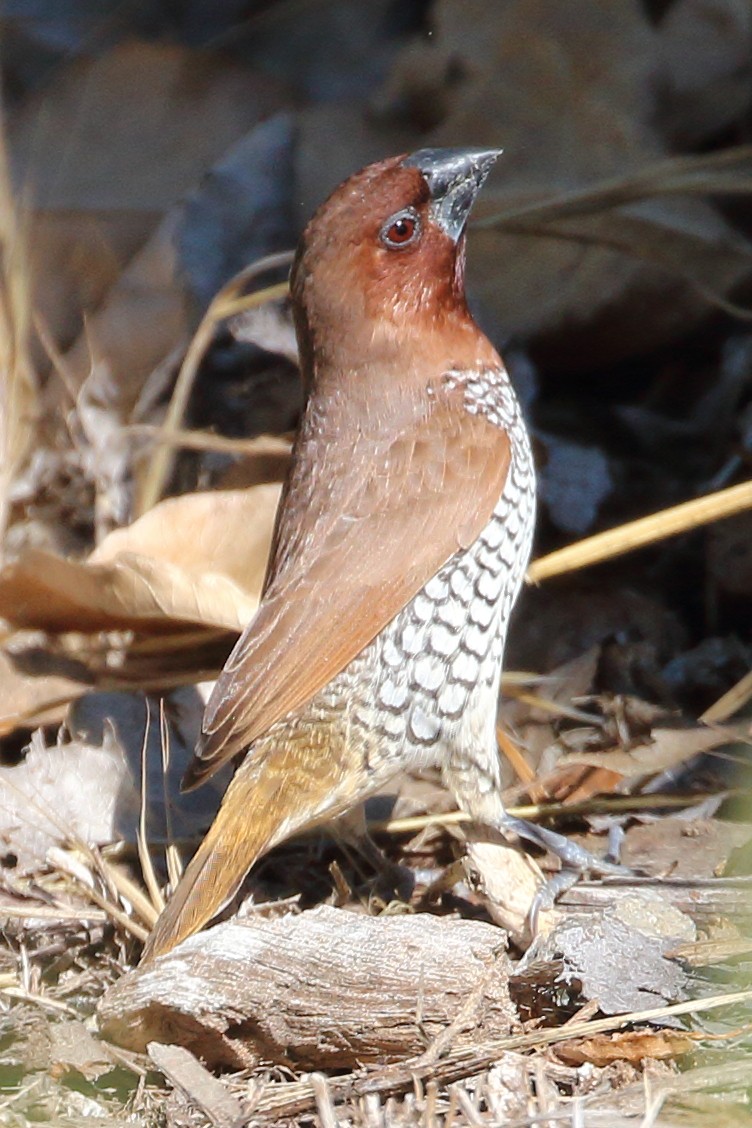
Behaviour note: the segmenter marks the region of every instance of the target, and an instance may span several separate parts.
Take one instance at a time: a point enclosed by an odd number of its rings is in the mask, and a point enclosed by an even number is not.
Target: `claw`
[[[574,871],[580,876],[586,873],[592,873],[607,876],[630,876],[633,872],[627,867],[598,858],[590,852],[564,836],[548,829],[513,816],[505,815],[499,826],[500,831],[512,831],[520,837],[535,844],[557,856],[566,870]]]
[[[557,873],[553,874],[538,891],[532,901],[528,913],[528,923],[532,937],[538,933],[539,913],[553,909],[556,899],[580,880],[581,872],[573,869],[562,869]]]
[[[539,914],[552,908],[557,898],[569,889],[584,875],[589,873],[606,876],[633,876],[633,872],[627,867],[596,857],[587,850],[560,834],[522,819],[506,814],[497,827],[503,832],[510,831],[557,856],[562,861],[562,869],[550,878],[533,899],[529,912],[529,923],[532,935],[537,934]]]

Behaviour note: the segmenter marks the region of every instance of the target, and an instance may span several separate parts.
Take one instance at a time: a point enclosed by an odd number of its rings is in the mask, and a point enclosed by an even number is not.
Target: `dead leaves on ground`
[[[220,633],[238,634],[255,613],[261,591],[280,491],[280,483],[264,482],[244,489],[203,492],[166,499],[128,527],[111,532],[84,562],[72,560],[38,549],[28,549],[0,571],[0,605],[10,634],[2,661],[5,674],[0,692],[0,732],[60,717],[60,706],[96,684],[107,684],[107,664],[99,649],[132,652],[146,683],[159,679],[159,653],[165,655],[161,670],[163,687],[173,684],[176,672],[169,661],[175,647],[200,653],[202,637],[209,641]],[[50,652],[62,658],[58,664],[35,663],[32,656],[45,646],[37,633],[24,645],[23,631],[43,632],[57,642]],[[149,660],[138,662],[137,655],[149,646]],[[96,661],[86,658],[91,648],[98,656]],[[108,646],[106,635],[118,633]],[[88,645],[80,636],[91,635]]]
[[[581,1065],[588,1062],[597,1067],[604,1067],[618,1061],[627,1062],[637,1066],[648,1060],[659,1060],[663,1061],[677,1059],[690,1052],[694,1047],[694,1040],[683,1032],[669,1029],[659,1030],[620,1031],[610,1034],[604,1034],[558,1045],[555,1050],[556,1056],[568,1065]]]
[[[81,563],[38,550],[29,550],[0,572],[0,604],[7,622],[13,627],[58,633],[127,630],[167,631],[186,624],[240,631],[256,610],[264,576],[280,487],[272,482],[243,490],[211,491],[167,499],[126,528],[115,530]]]

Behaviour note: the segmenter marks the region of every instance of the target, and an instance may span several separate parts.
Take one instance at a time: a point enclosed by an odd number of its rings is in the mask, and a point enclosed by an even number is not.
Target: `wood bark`
[[[486,923],[434,917],[426,914],[372,917],[322,906],[311,911],[270,920],[250,917],[221,924],[192,938],[151,965],[128,974],[108,991],[98,1007],[102,1035],[121,1046],[143,1052],[151,1041],[183,1045],[208,1065],[246,1068],[265,1062],[315,1069],[352,1068],[367,1062],[396,1062],[424,1052],[434,1043],[457,1045],[506,1035],[515,1016],[508,992],[509,965],[504,931]]]

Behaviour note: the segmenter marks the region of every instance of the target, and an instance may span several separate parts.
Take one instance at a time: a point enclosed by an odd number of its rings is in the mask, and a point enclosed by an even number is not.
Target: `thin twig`
[[[155,872],[148,845],[146,821],[147,773],[147,761],[148,743],[151,715],[150,703],[147,696],[145,702],[146,713],[144,735],[141,751],[141,788],[139,818],[139,822],[137,834],[137,846],[140,864],[145,883],[153,904],[159,913],[163,910],[165,903]]]
[[[629,796],[600,796],[574,803],[564,803],[560,802],[506,806],[506,811],[510,816],[531,820],[567,816],[606,814],[633,810],[671,808],[682,809],[698,805],[708,799],[716,797],[717,792],[686,795],[652,794]],[[455,826],[473,822],[471,816],[461,811],[447,812],[368,821],[368,829],[394,834],[412,834],[432,826]],[[728,791],[727,795],[750,794],[746,791]]]
[[[707,725],[725,722],[730,717],[741,709],[752,697],[752,671],[750,671],[700,715],[699,721]]]
[[[655,196],[672,195],[749,194],[752,188],[749,178],[736,173],[715,179],[709,175],[732,165],[740,166],[752,160],[752,145],[740,145],[708,155],[672,158],[654,163],[634,174],[603,179],[593,184],[545,198],[538,198],[488,212],[493,206],[492,202],[480,205],[473,226],[480,228],[501,228],[521,220],[542,222],[586,215],[637,202]]]
[[[172,806],[169,790],[169,776],[171,753],[170,731],[165,711],[164,697],[160,697],[160,735],[163,801],[165,814],[165,827],[167,842],[165,854],[168,876],[172,889],[175,889],[182,875],[183,868],[175,842],[172,818]]]
[[[210,304],[191,341],[180,369],[162,428],[162,439],[154,454],[140,493],[136,517],[153,507],[161,496],[170,471],[173,455],[173,437],[180,429],[189,401],[192,388],[203,356],[212,339],[218,322],[238,311],[232,303],[237,299],[242,288],[264,271],[289,265],[293,252],[283,252],[262,258],[237,274],[219,291]],[[274,285],[243,298],[243,310],[258,306],[281,295],[280,285]]]
[[[688,501],[595,535],[539,558],[530,565],[527,575],[528,582],[535,583],[590,566],[694,529],[752,508],[752,482],[746,482]]]
[[[373,1093],[383,1096],[411,1090],[417,1079],[431,1078],[447,1084],[481,1072],[499,1061],[505,1052],[539,1048],[581,1036],[585,1037],[618,1030],[628,1026],[709,1011],[752,1001],[752,989],[591,1021],[581,1022],[554,1029],[542,1029],[518,1035],[513,1035],[468,1048],[453,1048],[439,1061],[421,1066],[419,1058],[377,1070],[370,1070],[330,1079],[329,1086],[332,1099],[336,1102],[359,1100]],[[280,1118],[299,1116],[315,1106],[316,1094],[309,1080],[268,1086],[257,1106],[257,1113],[273,1114]]]

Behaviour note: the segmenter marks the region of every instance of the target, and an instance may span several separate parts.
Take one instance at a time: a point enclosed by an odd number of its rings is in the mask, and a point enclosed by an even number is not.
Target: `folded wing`
[[[278,720],[307,703],[363,649],[455,553],[470,546],[488,522],[503,490],[511,459],[508,434],[479,415],[467,413],[461,388],[443,390],[403,409],[402,420],[370,418],[368,439],[339,424],[333,412],[326,427],[311,413],[305,417],[296,446],[293,468],[281,505],[265,592],[258,612],[241,637],[216,684],[206,709],[202,739],[184,782],[185,788],[195,787],[236,754],[246,750]]]

